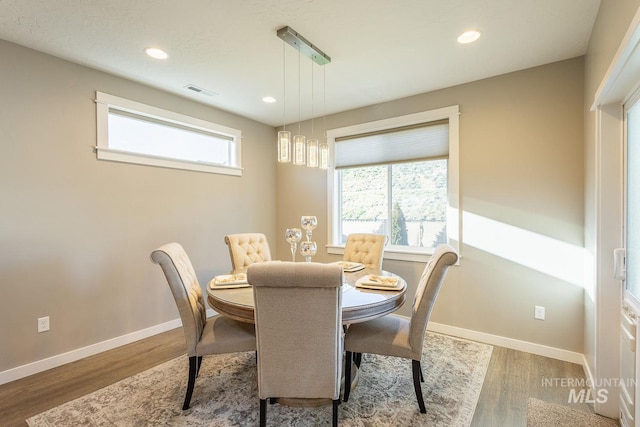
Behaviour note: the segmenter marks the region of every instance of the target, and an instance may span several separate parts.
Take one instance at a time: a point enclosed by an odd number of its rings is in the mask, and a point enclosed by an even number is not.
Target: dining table
[[[380,317],[398,310],[405,303],[407,287],[406,280],[394,273],[373,268],[364,268],[357,271],[351,271],[345,270],[343,277],[342,296],[342,321],[345,325],[367,321]],[[254,323],[254,299],[252,287],[247,283],[227,286],[221,285],[213,278],[206,287],[210,307],[220,314],[243,322]],[[397,285],[392,287],[384,286],[368,286],[362,283],[370,277],[389,278]]]
[[[354,263],[338,262],[344,266],[342,292],[342,322],[348,330],[348,325],[374,319],[392,313],[401,307],[405,303],[407,288],[406,281],[398,275],[388,271],[367,267],[358,268]],[[246,273],[216,276],[208,284],[206,288],[210,307],[220,314],[242,322],[254,323],[254,300],[253,289],[246,281]],[[302,399],[289,398],[278,400],[282,404],[293,406],[319,406],[328,404],[332,401],[325,399]],[[359,369],[355,362],[352,366],[351,389],[355,389],[359,381]],[[389,286],[390,282],[395,286]],[[219,280],[223,278],[228,280]]]

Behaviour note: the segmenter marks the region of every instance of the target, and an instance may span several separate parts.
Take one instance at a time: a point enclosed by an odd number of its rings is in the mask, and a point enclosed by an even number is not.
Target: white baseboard
[[[585,361],[583,354],[539,344],[514,339],[447,325],[437,323],[429,321],[427,329],[431,331],[485,343],[552,358],[578,364],[584,366]]]
[[[0,372],[0,385],[38,373],[112,349],[179,327],[182,325],[180,318],[161,324],[101,342],[60,354],[34,362],[4,371]]]
[[[178,318],[173,320],[141,330],[71,351],[34,362],[4,371],[0,372],[0,385],[57,367],[71,362],[125,345],[142,339],[168,331],[182,326],[181,320]],[[217,314],[213,309],[207,309],[207,318]]]
[[[168,322],[78,349],[4,371],[0,372],[0,385],[41,372],[90,356],[128,344],[181,326],[180,318]],[[583,354],[532,343],[461,328],[432,322],[428,322],[428,330],[444,334],[504,347],[579,364],[587,367]],[[208,317],[215,315],[215,311],[210,309],[206,311]]]

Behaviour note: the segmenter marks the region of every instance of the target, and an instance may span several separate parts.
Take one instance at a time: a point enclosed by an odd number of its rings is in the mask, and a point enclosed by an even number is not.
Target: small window
[[[329,210],[330,216],[329,253],[340,254],[348,236],[352,233],[373,233],[387,235],[385,258],[422,261],[438,244],[447,242],[457,247],[458,225],[458,106],[445,108],[328,131],[329,141],[333,148],[333,173],[329,175]]]
[[[241,132],[235,129],[106,94],[97,91],[97,110],[98,130],[97,159],[107,160],[231,175],[241,176]]]

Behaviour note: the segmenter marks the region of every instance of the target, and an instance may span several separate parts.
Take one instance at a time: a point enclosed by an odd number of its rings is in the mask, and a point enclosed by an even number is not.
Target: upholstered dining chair
[[[343,354],[342,310],[341,306],[343,275],[342,267],[334,264],[279,262],[252,263],[247,270],[247,280],[253,287],[255,307],[255,323],[257,344],[258,388],[260,403],[260,426],[266,426],[266,400],[275,402],[279,399],[331,399],[333,406],[333,426],[337,426]]]
[[[271,261],[271,255],[268,242],[266,236],[262,233],[238,233],[225,236],[225,241],[229,250],[232,268],[232,273],[238,273],[245,272],[249,265],[258,262]]]
[[[151,260],[162,268],[178,308],[182,323],[185,337],[187,354],[189,358],[189,369],[187,389],[182,409],[186,411],[189,407],[195,383],[202,361],[203,356],[208,355],[252,351],[256,350],[255,330],[252,324],[239,322],[223,316],[217,315],[207,319],[203,293],[190,260],[182,246],[177,243],[168,243],[151,252]]]
[[[378,269],[382,268],[383,255],[386,238],[385,235],[365,233],[354,233],[348,235],[343,257],[343,261],[362,263],[367,267]]]
[[[413,383],[418,404],[421,414],[426,412],[420,383],[423,379],[421,367],[421,360],[427,324],[433,307],[442,284],[449,267],[457,262],[458,256],[456,252],[450,245],[444,244],[438,246],[428,262],[422,274],[412,306],[412,314],[410,318],[403,316],[392,314],[368,321],[349,325],[345,338],[346,361],[345,366],[345,377],[350,378],[352,358],[355,353],[358,357],[364,353],[370,353],[398,357],[412,360]],[[346,381],[343,401],[347,402],[350,394],[350,383]]]

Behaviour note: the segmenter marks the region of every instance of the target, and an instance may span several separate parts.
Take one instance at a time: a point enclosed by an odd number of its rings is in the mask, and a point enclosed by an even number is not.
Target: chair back
[[[370,268],[381,269],[382,267],[383,255],[386,237],[385,235],[365,233],[354,233],[348,235],[343,258],[344,261],[355,262],[361,263]]]
[[[276,398],[322,398],[339,399],[342,370],[343,348],[342,315],[341,305],[343,276],[342,266],[333,264],[281,262],[254,263],[247,268],[247,280],[253,287],[255,306],[255,322],[257,346],[258,380],[259,399]]]
[[[190,260],[182,246],[177,243],[170,243],[162,246],[152,252],[151,259],[154,263],[159,264],[163,271],[175,300],[181,319],[185,336],[187,353],[189,357],[196,355],[196,346],[200,339],[206,322],[206,308],[201,288]]]
[[[233,273],[245,272],[248,266],[254,263],[259,262],[271,261],[271,254],[266,236],[262,233],[239,233],[225,236],[225,243],[228,245]]]
[[[458,258],[457,252],[448,244],[441,244],[436,249],[424,269],[413,301],[412,310],[411,322],[409,334],[409,341],[414,360],[420,360],[427,325],[431,312],[444,279],[449,267],[457,262]]]

